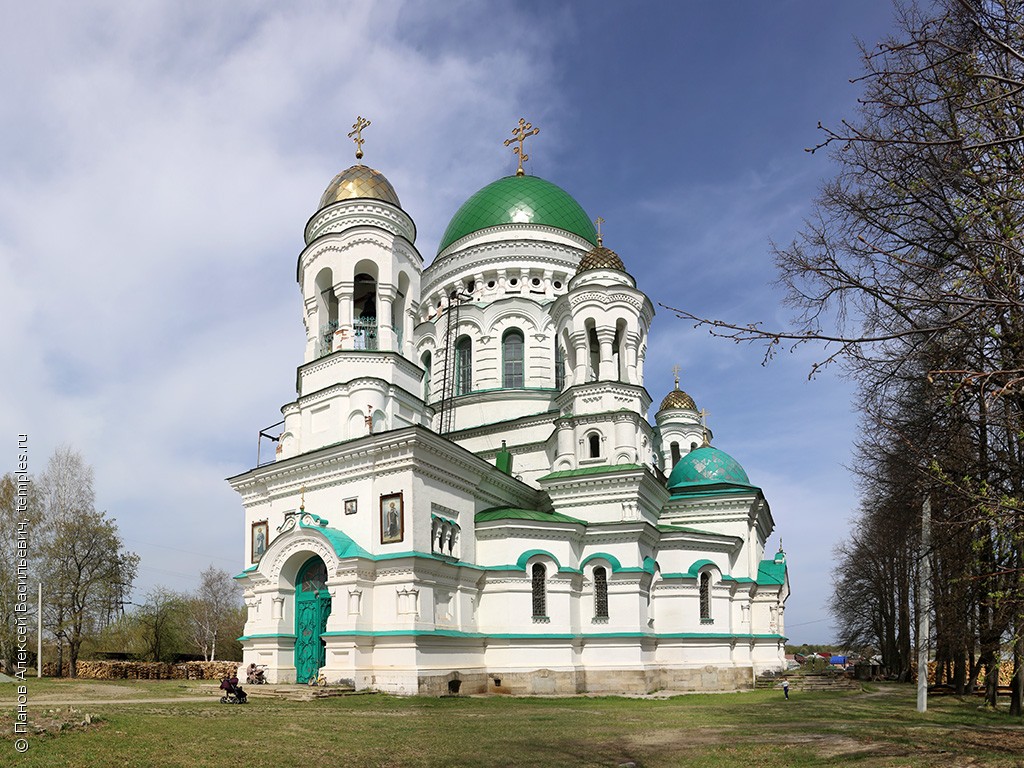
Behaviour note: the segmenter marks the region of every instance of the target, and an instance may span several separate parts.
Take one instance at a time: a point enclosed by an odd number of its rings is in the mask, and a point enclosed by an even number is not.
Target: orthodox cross
[[[602,217],[598,216],[594,222],[597,228],[597,242],[600,247],[603,243],[603,239],[601,231],[601,224],[605,223],[605,221]]]
[[[706,424],[707,416],[711,414],[706,409],[702,408],[699,412],[704,438],[704,443],[702,447],[710,446],[709,433]]]
[[[347,134],[349,138],[352,138],[355,143],[357,148],[356,153],[356,159],[362,159],[363,155],[361,147],[365,140],[361,139],[361,130],[371,125],[371,121],[365,119],[361,116],[357,116],[357,120],[353,125],[353,130]]]
[[[524,161],[528,160],[529,156],[523,152],[523,144],[526,138],[539,133],[539,128],[534,128],[531,123],[527,122],[524,118],[520,118],[517,128],[512,131],[512,138],[506,139],[504,145],[507,147],[517,141],[519,145],[513,149],[513,153],[518,156],[518,167],[516,176],[525,176],[523,166]]]
[[[675,383],[675,387],[678,391],[679,385],[679,374],[681,367],[677,364],[671,368],[674,375]]]

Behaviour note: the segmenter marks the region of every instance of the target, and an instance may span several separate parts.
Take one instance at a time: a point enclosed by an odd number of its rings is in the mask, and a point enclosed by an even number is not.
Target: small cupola
[[[379,171],[363,164],[358,163],[340,172],[334,177],[321,197],[318,211],[336,202],[353,199],[374,199],[383,201],[401,209],[401,204],[394,188],[387,178]],[[356,143],[356,161],[363,158],[361,130],[371,125],[370,121],[359,116],[348,136]]]
[[[600,231],[600,224],[605,222],[600,216],[596,221],[597,227],[597,245],[582,258],[577,269],[577,274],[586,271],[598,269],[610,269],[625,272],[625,265],[617,253],[603,245],[603,237]]]

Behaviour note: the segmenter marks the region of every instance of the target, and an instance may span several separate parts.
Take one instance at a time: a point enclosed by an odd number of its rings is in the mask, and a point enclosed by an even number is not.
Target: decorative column
[[[392,316],[392,307],[397,293],[393,286],[377,284],[377,320],[378,350],[397,350],[397,338],[393,327]]]
[[[589,353],[587,341],[587,333],[585,329],[573,332],[570,336],[570,340],[575,350],[576,363],[573,373],[573,384],[579,384],[584,383],[588,380],[587,375],[587,370],[589,363]]]
[[[615,328],[602,327],[596,329],[599,345],[600,355],[599,374],[598,379],[604,381],[613,381],[618,379],[618,373],[615,367],[613,356],[613,346],[615,335]]]
[[[353,303],[354,281],[342,281],[334,285],[334,290],[338,305],[338,320],[339,324],[334,349],[353,349]]]

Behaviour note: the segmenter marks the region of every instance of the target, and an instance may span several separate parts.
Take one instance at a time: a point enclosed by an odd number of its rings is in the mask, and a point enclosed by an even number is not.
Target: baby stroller
[[[254,664],[250,664],[247,670],[247,684],[254,685],[264,684],[268,681],[266,681],[264,669]]]
[[[220,688],[225,693],[221,697],[220,702],[226,704],[247,704],[247,696],[243,689],[238,685],[238,678],[233,676],[222,678]]]

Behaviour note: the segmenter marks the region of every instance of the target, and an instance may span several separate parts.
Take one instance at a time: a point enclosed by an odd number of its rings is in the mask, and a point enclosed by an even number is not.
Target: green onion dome
[[[553,227],[573,234],[597,246],[597,237],[594,225],[577,201],[561,188],[539,177],[525,175],[504,177],[484,187],[469,198],[455,213],[441,239],[438,254],[464,236],[492,227],[510,224],[532,224]]]
[[[739,463],[725,452],[711,446],[707,445],[695,449],[678,460],[669,477],[668,486],[669,490],[685,490],[694,486],[735,485],[751,487],[750,481],[745,471]]]

